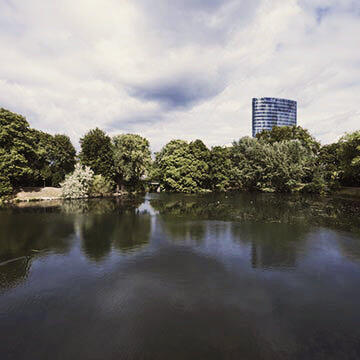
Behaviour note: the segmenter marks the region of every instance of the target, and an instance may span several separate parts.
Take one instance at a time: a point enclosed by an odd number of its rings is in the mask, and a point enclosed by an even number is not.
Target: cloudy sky
[[[78,139],[90,128],[99,127],[111,134],[130,132],[147,137],[155,151],[172,138],[192,139],[201,138],[208,145],[224,145],[239,137],[251,134],[251,97],[269,96],[290,98],[298,101],[298,124],[307,128],[323,143],[334,142],[342,133],[360,129],[360,0],[57,0],[0,0],[0,106],[25,115],[32,126],[48,132],[68,134],[78,147]]]

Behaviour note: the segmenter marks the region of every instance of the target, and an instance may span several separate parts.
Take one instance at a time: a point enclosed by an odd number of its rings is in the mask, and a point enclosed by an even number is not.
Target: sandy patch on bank
[[[60,199],[61,197],[61,190],[60,188],[50,187],[31,187],[27,188],[23,188],[18,192],[16,194],[14,200],[17,201],[21,201],[42,200],[49,200]]]

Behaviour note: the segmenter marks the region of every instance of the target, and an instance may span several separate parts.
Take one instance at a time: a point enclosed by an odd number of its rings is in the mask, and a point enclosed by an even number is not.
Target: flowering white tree
[[[67,199],[76,198],[84,198],[89,196],[90,191],[92,184],[94,176],[94,172],[88,166],[82,166],[79,162],[75,166],[74,172],[66,176],[65,180],[61,184],[62,192],[62,196]]]

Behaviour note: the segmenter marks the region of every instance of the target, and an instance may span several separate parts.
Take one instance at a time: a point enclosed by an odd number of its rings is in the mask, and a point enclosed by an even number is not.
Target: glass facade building
[[[271,130],[273,126],[297,126],[297,102],[292,100],[273,98],[263,97],[265,98],[253,98],[252,103],[252,134],[254,138],[257,134],[263,130]]]

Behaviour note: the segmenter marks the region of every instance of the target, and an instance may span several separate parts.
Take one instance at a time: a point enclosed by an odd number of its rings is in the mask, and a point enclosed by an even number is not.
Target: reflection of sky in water
[[[265,203],[254,195],[254,210],[243,197],[230,204],[189,197],[173,196],[149,197],[142,203],[131,206],[108,203],[103,207],[99,202],[79,206],[81,213],[68,205],[65,213],[59,208],[41,212],[25,210],[14,213],[0,212],[0,248],[1,261],[21,256],[25,259],[0,266],[0,335],[3,340],[0,349],[1,359],[44,359],[60,355],[64,358],[141,358],[145,354],[149,359],[195,358],[318,359],[319,355],[337,359],[359,357],[360,322],[360,239],[357,232],[327,227],[305,217],[300,221],[292,221],[293,207],[285,204],[281,212],[267,222],[261,209]],[[348,213],[340,216],[336,220],[338,224],[348,221]],[[255,210],[262,219],[246,220]],[[16,221],[22,224],[22,229],[13,226]],[[296,218],[303,215],[295,208]]]

